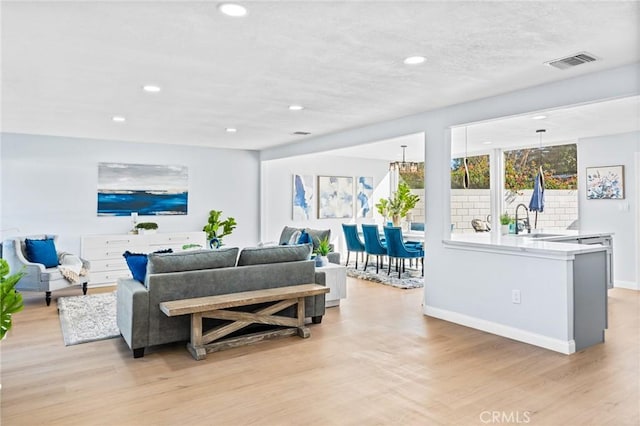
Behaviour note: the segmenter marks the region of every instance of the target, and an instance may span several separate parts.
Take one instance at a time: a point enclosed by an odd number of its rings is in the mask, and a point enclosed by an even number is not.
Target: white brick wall
[[[451,221],[454,226],[454,232],[474,232],[471,223],[472,218],[485,220],[490,213],[490,192],[486,189],[451,189]],[[538,221],[537,228],[548,228],[566,229],[574,220],[578,219],[578,199],[576,190],[545,190],[545,211],[538,214]],[[533,190],[523,190],[505,210],[509,214],[515,217],[515,208],[520,202],[528,206]],[[533,228],[536,213],[531,213],[531,223]]]

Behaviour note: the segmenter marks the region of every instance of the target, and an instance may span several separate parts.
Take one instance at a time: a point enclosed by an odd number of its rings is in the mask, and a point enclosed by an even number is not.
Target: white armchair
[[[32,291],[45,292],[45,300],[48,307],[51,301],[51,292],[57,290],[74,286],[81,286],[83,292],[86,296],[87,289],[88,277],[83,275],[77,283],[72,283],[64,278],[58,267],[53,267],[47,268],[42,264],[30,262],[25,253],[25,239],[43,239],[48,238],[57,239],[57,235],[30,235],[32,236],[19,237],[12,240],[7,240],[3,243],[2,256],[9,264],[12,272],[24,271],[25,275],[17,284],[16,289],[20,291]]]

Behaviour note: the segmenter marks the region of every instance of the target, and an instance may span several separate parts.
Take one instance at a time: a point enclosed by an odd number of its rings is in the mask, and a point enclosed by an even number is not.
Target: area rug
[[[376,273],[375,264],[373,266],[369,266],[366,271],[363,271],[361,265],[359,265],[359,269],[356,270],[352,264],[347,267],[347,275],[350,277],[357,278],[403,289],[423,288],[424,284],[424,279],[421,275],[421,270],[414,270],[407,268],[402,274],[400,280],[398,277],[397,270],[395,273],[393,266],[392,268],[391,275],[387,275],[387,268],[380,269],[379,273]]]
[[[117,337],[121,334],[116,323],[116,296],[115,292],[88,295],[58,298],[58,309],[64,341],[66,346]]]

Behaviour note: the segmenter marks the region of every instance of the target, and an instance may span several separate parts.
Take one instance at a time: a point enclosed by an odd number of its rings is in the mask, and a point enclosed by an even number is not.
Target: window
[[[490,166],[489,155],[467,157],[467,162],[470,179],[470,189],[490,189]],[[463,158],[455,158],[451,160],[451,189],[462,189],[463,187],[464,168],[463,163]]]

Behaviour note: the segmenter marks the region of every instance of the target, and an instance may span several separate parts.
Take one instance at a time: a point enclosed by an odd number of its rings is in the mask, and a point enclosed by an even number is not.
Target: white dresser
[[[130,271],[122,254],[127,250],[134,253],[147,253],[170,248],[174,251],[181,251],[183,246],[187,244],[198,244],[206,248],[206,234],[202,232],[176,232],[174,233],[161,233],[140,235],[126,234],[102,235],[89,235],[81,237],[81,257],[89,261],[91,266],[89,286],[114,285],[119,277],[131,277]]]

